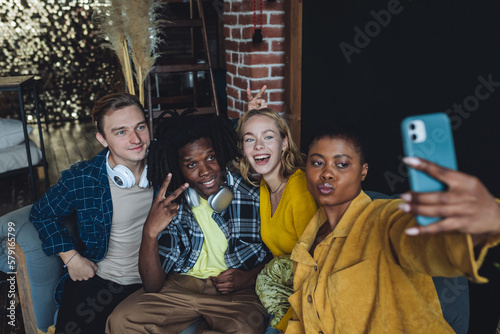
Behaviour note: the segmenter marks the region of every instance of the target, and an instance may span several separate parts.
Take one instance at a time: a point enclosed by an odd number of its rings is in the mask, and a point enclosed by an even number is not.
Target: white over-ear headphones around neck
[[[233,186],[233,178],[231,174],[227,171],[227,184],[220,187],[217,193],[210,195],[207,201],[209,205],[215,212],[219,213],[225,210],[230,204],[232,200],[233,196],[232,188]],[[185,196],[188,206],[192,208],[200,205],[200,196],[197,191],[190,187],[185,191]]]
[[[106,165],[107,173],[115,185],[120,188],[131,188],[136,182],[134,174],[126,167],[123,165],[117,165],[112,169],[109,163],[109,157],[110,151],[108,151],[106,157]],[[147,179],[147,165],[146,165],[141,175],[138,185],[141,188],[146,188],[149,186],[149,182]]]

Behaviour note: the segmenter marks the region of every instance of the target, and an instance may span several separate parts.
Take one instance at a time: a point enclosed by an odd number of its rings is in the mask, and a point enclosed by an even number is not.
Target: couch
[[[9,238],[14,238],[19,247],[17,252],[15,250],[18,277],[19,293],[22,304],[21,307],[26,330],[28,334],[39,332],[45,333],[55,322],[56,305],[54,301],[54,291],[62,271],[63,264],[59,257],[55,255],[47,256],[43,250],[37,231],[29,220],[30,205],[17,210],[0,217],[0,240],[2,248],[0,254],[0,270],[6,273],[13,272],[8,263],[12,261],[8,254],[12,247]],[[469,319],[469,290],[467,280],[463,277],[447,278],[433,277],[443,311],[444,317],[457,333],[467,334]],[[69,219],[65,223],[71,234],[75,232],[75,220]],[[197,324],[195,323],[180,334],[188,334],[195,333]],[[386,195],[370,192],[366,193],[374,199],[379,198],[387,198]]]
[[[54,299],[54,291],[63,270],[63,264],[60,258],[56,255],[47,256],[42,249],[42,244],[37,231],[29,220],[31,204],[0,217],[0,242],[1,246],[0,257],[0,270],[6,273],[17,272],[17,279],[19,297],[21,301],[21,310],[23,314],[24,327],[27,334],[52,332],[57,308]],[[75,235],[75,220],[70,218],[64,222],[71,234]],[[195,334],[197,322],[182,332],[182,334]],[[15,258],[16,268],[9,268],[13,261],[9,255],[9,251]],[[11,247],[13,239],[18,246],[17,250]],[[8,274],[9,278],[13,274]]]

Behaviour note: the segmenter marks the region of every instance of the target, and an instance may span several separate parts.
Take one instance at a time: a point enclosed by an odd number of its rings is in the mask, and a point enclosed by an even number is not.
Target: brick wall
[[[257,28],[260,28],[260,0],[224,0],[224,20],[225,52],[227,75],[228,117],[237,118],[246,110],[247,101],[246,88],[250,87],[253,92],[261,88],[265,83],[268,87],[265,97],[268,101],[269,107],[278,112],[283,112],[284,72],[284,0],[277,0],[273,2],[263,0],[262,27],[263,42],[259,44],[252,43],[252,38],[254,31],[254,1],[256,1],[257,13]]]

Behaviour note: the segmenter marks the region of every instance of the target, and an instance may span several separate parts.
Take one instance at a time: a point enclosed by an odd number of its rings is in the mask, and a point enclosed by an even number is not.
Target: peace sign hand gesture
[[[252,92],[251,92],[250,88],[247,88],[247,92],[248,110],[259,109],[267,108],[267,103],[265,99],[264,100],[263,95],[267,88],[267,85],[263,85],[259,92],[254,96],[252,96]]]
[[[143,233],[151,237],[156,238],[169,224],[177,214],[179,208],[179,204],[172,202],[177,198],[190,186],[187,182],[166,197],[166,192],[173,174],[169,173],[166,178],[155,199],[154,200],[148,216],[145,223]]]

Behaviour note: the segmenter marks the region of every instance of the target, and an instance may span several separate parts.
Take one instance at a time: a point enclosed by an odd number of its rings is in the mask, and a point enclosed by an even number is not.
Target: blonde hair
[[[269,108],[264,108],[262,109],[254,109],[247,112],[239,119],[238,125],[236,131],[239,138],[239,146],[242,151],[243,149],[243,128],[250,118],[254,116],[266,116],[273,120],[279,132],[282,139],[288,138],[288,148],[282,152],[280,159],[280,176],[287,179],[300,168],[304,168],[305,154],[301,153],[294,141],[293,141],[290,128],[285,118]],[[234,163],[240,170],[242,177],[247,181],[255,185],[249,177],[251,166],[247,158],[243,155],[238,162]]]

